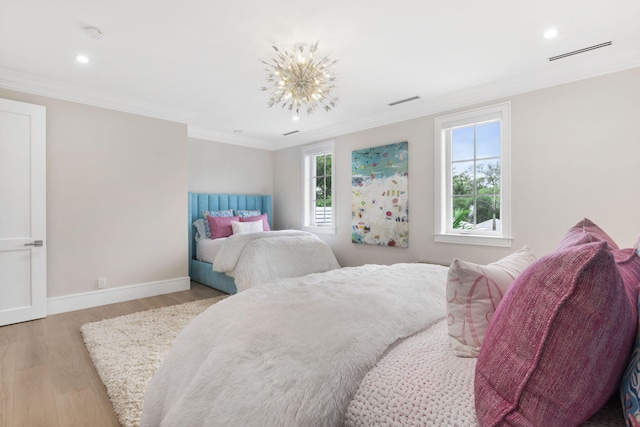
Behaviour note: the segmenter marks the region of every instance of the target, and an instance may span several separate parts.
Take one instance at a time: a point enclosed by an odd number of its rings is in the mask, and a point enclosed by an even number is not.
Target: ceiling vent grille
[[[296,131],[287,132],[289,133],[284,133],[283,136],[288,136],[299,132],[299,130],[294,130]]]
[[[582,53],[600,48],[606,47],[612,45],[612,41],[607,42],[588,47],[577,50],[552,57],[548,58],[549,61],[553,61],[571,56]]]
[[[419,96],[414,96],[412,97],[396,101],[388,104],[389,106],[393,106],[407,102],[419,99],[421,97]]]

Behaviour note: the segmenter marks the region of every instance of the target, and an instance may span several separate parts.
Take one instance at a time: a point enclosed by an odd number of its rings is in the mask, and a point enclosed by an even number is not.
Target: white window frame
[[[332,140],[302,147],[303,179],[303,209],[302,230],[323,234],[336,234],[336,214],[335,169],[335,142]],[[315,155],[330,153],[332,158],[331,165],[331,171],[332,223],[319,225],[315,223],[315,183],[312,178],[315,174]]]
[[[435,118],[435,192],[436,196],[435,205],[435,223],[434,240],[438,242],[493,246],[510,247],[512,242],[511,231],[510,172],[510,146],[511,142],[510,111],[510,102],[493,105]],[[451,229],[452,207],[452,196],[451,191],[452,185],[451,168],[451,143],[448,137],[451,129],[497,119],[501,121],[500,157],[501,175],[500,188],[500,205],[501,211],[500,218],[502,226],[502,233],[474,230]]]

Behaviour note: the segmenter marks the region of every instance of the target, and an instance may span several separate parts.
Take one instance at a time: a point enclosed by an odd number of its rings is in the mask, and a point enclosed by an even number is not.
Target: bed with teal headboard
[[[272,195],[223,194],[188,193],[188,213],[189,271],[190,279],[229,294],[235,294],[237,290],[233,279],[223,273],[215,272],[211,263],[203,262],[196,259],[196,244],[195,235],[196,231],[193,222],[202,217],[202,211],[213,211],[230,209],[239,210],[258,210],[267,214],[270,227],[273,227],[272,208]]]

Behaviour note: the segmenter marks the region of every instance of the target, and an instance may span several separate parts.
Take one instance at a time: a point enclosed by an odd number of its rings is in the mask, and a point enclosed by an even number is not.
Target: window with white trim
[[[511,246],[510,225],[510,168],[509,164],[510,134],[510,102],[435,118],[436,170],[436,206],[435,241],[442,242],[500,246]]]
[[[314,232],[335,234],[335,226],[334,215],[335,211],[333,175],[335,170],[333,163],[335,147],[334,141],[330,141],[307,146],[302,148],[303,166],[303,229]]]

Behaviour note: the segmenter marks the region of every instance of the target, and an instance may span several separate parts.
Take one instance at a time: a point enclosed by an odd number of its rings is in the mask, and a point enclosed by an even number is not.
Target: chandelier
[[[310,46],[304,43],[295,44],[293,52],[279,50],[274,44],[273,49],[277,52],[277,56],[272,58],[270,62],[260,61],[268,67],[264,68],[268,73],[266,80],[269,86],[261,86],[262,91],[272,89],[273,93],[268,102],[268,108],[281,103],[282,108],[295,113],[294,120],[298,119],[301,108],[306,110],[308,116],[321,105],[327,112],[334,108],[339,99],[330,93],[334,87],[335,75],[331,70],[338,60],[331,61],[326,55],[322,60],[316,61],[313,56],[317,49],[318,41]]]

